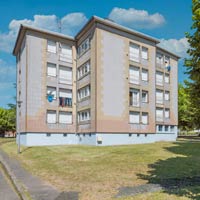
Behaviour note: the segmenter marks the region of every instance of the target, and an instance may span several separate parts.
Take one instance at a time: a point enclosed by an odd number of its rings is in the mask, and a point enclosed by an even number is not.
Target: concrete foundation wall
[[[173,132],[175,133],[166,133],[144,134],[138,134],[120,133],[122,134],[116,133],[109,134],[107,133],[98,133],[76,134],[66,134],[64,137],[64,134],[58,133],[51,133],[50,135],[47,133],[22,133],[20,136],[20,144],[26,146],[37,146],[58,145],[90,145],[99,146],[120,145],[141,144],[147,143],[151,143],[161,141],[176,141],[177,136],[177,132]],[[18,141],[18,136],[17,138],[17,143]]]

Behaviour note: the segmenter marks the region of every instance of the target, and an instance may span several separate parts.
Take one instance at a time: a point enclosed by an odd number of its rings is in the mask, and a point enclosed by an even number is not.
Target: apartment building
[[[21,25],[13,52],[17,61],[17,100],[22,101],[21,106],[17,108],[17,132],[20,132],[20,143],[27,146],[46,145],[77,144],[100,145],[112,145],[146,143],[158,141],[176,141],[178,120],[177,111],[177,84],[178,56],[157,46],[160,41],[152,37],[117,24],[109,20],[93,16],[74,38],[66,35],[32,27]]]

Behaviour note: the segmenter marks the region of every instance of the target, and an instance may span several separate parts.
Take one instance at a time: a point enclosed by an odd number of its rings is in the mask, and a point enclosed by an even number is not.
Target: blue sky
[[[161,40],[161,46],[183,57],[186,57],[186,49],[188,48],[188,44],[184,34],[186,31],[190,31],[191,22],[191,0],[184,0],[184,4],[177,0],[160,1],[158,0],[103,0],[99,1],[91,0],[81,0],[77,1],[71,0],[18,0],[9,0],[0,2],[0,17],[1,21],[0,26],[0,107],[6,107],[7,103],[14,103],[15,90],[13,85],[16,79],[15,58],[12,54],[12,51],[20,23],[26,24],[42,28],[46,28],[55,31],[59,31],[56,22],[58,18],[61,20],[63,29],[62,32],[66,34],[72,35],[76,33],[93,14],[104,18],[108,17],[112,19],[116,22],[144,33],[148,34]],[[179,63],[179,82],[182,82],[187,77],[184,73],[183,60],[182,58]]]

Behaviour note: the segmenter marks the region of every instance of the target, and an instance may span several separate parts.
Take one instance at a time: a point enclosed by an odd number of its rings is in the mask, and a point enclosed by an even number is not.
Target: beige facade
[[[77,135],[78,139],[73,139],[72,144],[85,139],[79,135],[92,134],[120,134],[124,135],[131,134],[145,134],[155,135],[159,133],[172,134],[176,134],[176,127],[178,122],[177,109],[177,70],[178,56],[171,53],[158,47],[158,40],[149,36],[134,31],[118,25],[112,22],[97,17],[93,17],[74,38],[72,38],[64,35],[25,26],[21,26],[17,41],[13,52],[17,59],[17,99],[22,101],[21,109],[17,111],[18,127],[18,131],[26,135],[28,133],[37,134],[70,134]],[[95,144],[102,140],[102,135],[95,137]],[[54,99],[51,102],[49,96]],[[51,144],[59,144],[58,140],[57,142]]]

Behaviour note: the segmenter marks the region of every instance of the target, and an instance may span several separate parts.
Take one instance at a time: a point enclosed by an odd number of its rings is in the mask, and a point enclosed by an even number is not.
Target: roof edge
[[[31,26],[29,26],[21,24],[19,29],[16,41],[14,47],[12,54],[16,56],[18,51],[16,50],[18,50],[18,46],[22,43],[22,40],[20,42],[20,38],[21,39],[23,39],[26,32],[27,31],[29,30],[35,32],[46,34],[53,36],[59,37],[73,41],[75,41],[75,38],[71,36],[69,36],[59,33],[51,31],[44,29],[38,28]]]
[[[142,33],[131,29],[121,25],[109,20],[110,19],[104,19],[97,16],[92,16],[88,21],[81,29],[76,35],[75,38],[78,39],[82,33],[89,24],[93,22],[95,23],[95,22],[106,25],[111,27],[128,33],[133,34],[148,40],[155,42],[156,44],[160,43],[160,39],[159,41],[158,39]]]
[[[159,46],[156,46],[157,49],[161,49],[160,50],[172,55],[178,59],[180,59],[182,57],[166,49]]]

